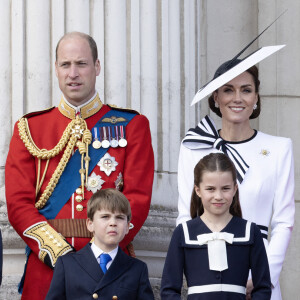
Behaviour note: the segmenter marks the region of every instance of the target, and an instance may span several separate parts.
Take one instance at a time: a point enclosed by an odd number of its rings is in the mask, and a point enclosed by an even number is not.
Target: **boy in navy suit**
[[[88,203],[87,210],[88,218],[86,223],[88,230],[94,234],[94,238],[92,243],[87,245],[78,252],[65,255],[58,258],[49,291],[46,298],[47,300],[54,299],[98,299],[154,300],[154,296],[149,281],[147,267],[145,263],[135,258],[127,256],[118,246],[119,243],[129,231],[131,215],[130,205],[126,197],[120,192],[114,189],[103,189],[95,193],[90,199]]]

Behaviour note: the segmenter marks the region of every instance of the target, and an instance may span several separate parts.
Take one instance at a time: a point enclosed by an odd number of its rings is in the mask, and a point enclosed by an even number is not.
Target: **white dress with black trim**
[[[199,217],[176,226],[172,237],[166,259],[162,278],[161,289],[161,300],[181,299],[181,291],[183,280],[183,272],[186,278],[188,289],[188,300],[206,300],[225,299],[236,300],[241,299],[245,300],[246,286],[249,272],[251,269],[254,286],[252,300],[269,300],[271,296],[271,286],[268,262],[265,249],[259,228],[256,225],[238,217],[233,217],[224,229],[219,233],[212,233],[211,231]],[[221,271],[212,270],[211,262],[218,258],[218,255],[211,261],[209,260],[208,247],[207,243],[203,244],[199,241],[207,238],[205,237],[214,235],[219,236],[225,233],[234,237],[230,243],[226,242],[225,252],[227,259],[227,267]]]
[[[294,214],[295,210],[294,199],[294,167],[292,143],[289,138],[279,137],[268,135],[256,130],[254,134],[250,139],[240,142],[229,142],[225,141],[227,145],[235,149],[249,167],[246,172],[242,183],[238,183],[239,187],[239,196],[242,210],[243,218],[255,223],[259,226],[263,235],[268,257],[270,267],[271,281],[274,287],[272,290],[272,300],[281,300],[279,281],[280,274],[286,251],[289,243],[294,222]],[[190,219],[190,202],[194,178],[194,168],[201,158],[213,152],[222,152],[214,147],[210,147],[195,149],[189,149],[182,142],[180,150],[178,169],[178,187],[179,193],[178,208],[179,214],[177,220],[177,225]],[[268,243],[267,237],[269,224],[271,228],[270,238]]]

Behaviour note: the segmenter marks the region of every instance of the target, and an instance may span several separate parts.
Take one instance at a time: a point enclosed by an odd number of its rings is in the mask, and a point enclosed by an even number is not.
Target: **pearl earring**
[[[217,102],[215,100],[215,107],[218,108],[219,106]]]
[[[257,105],[256,103],[253,107],[253,110],[256,110],[257,109]]]

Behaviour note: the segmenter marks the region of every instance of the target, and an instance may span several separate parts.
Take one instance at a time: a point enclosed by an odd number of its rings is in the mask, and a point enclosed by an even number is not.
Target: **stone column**
[[[300,77],[300,45],[299,34],[300,22],[299,17],[300,7],[300,3],[296,1],[275,1],[259,1],[258,12],[259,10],[258,19],[259,30],[261,30],[269,24],[284,11],[287,10],[285,14],[273,25],[259,42],[259,46],[274,45],[280,45],[284,44],[287,46],[276,54],[266,60],[260,67],[262,106],[262,112],[259,121],[259,127],[261,131],[274,135],[282,136],[291,138],[293,143],[295,166],[295,201],[296,207],[295,222],[291,240],[287,252],[280,278],[280,284],[283,299],[295,299],[299,298],[300,290],[298,282],[300,266],[300,256],[299,252],[300,240],[300,225],[299,221],[300,213],[300,161],[299,157],[300,141],[299,129],[300,127],[300,87],[299,83]]]
[[[14,54],[11,50],[12,37],[11,37],[9,28],[11,23],[12,15],[8,13],[11,5],[9,0],[6,0],[1,3],[0,18],[1,22],[0,31],[1,36],[0,43],[0,58],[1,62],[0,75],[1,109],[0,110],[0,126],[1,130],[0,137],[1,142],[0,145],[0,227],[2,232],[3,244],[4,248],[3,252],[4,256],[3,275],[2,285],[7,287],[8,282],[6,275],[9,271],[7,263],[7,258],[9,258],[16,252],[14,240],[17,237],[8,223],[6,211],[4,180],[4,169],[6,157],[12,132],[11,126],[13,117],[12,108],[12,89],[11,91],[12,79],[12,69],[10,63]],[[13,15],[21,11],[16,12],[13,5],[12,10]],[[17,94],[13,95],[18,98]]]
[[[50,7],[50,1],[48,0],[42,1],[36,0],[26,1],[25,4],[26,23],[25,38],[25,58],[26,62],[25,75],[25,94],[26,92],[25,109],[27,112],[31,111],[35,111],[47,108],[51,106],[51,75],[50,70],[52,62],[50,60],[51,56],[50,53],[50,17],[49,13]]]
[[[104,73],[105,87],[105,98],[107,103],[114,104],[125,108],[127,103],[126,95],[127,82],[126,73],[126,58],[127,54],[126,47],[126,1],[112,0],[114,1],[105,1],[104,7],[105,11],[105,45],[104,43],[105,49],[104,59],[105,65]]]
[[[209,110],[205,100],[191,108],[190,104],[196,91],[211,78],[221,62],[231,58],[285,9],[289,8],[288,12],[253,45],[245,55],[260,46],[286,43],[287,47],[279,53],[269,58],[259,66],[262,80],[261,94],[263,101],[261,117],[252,123],[254,127],[268,133],[291,137],[294,143],[296,174],[296,193],[297,217],[299,213],[299,132],[300,124],[299,83],[299,18],[300,4],[294,0],[280,1],[255,0],[251,1],[219,0],[47,0],[2,0],[0,14],[0,56],[2,64],[0,71],[0,87],[2,102],[0,113],[1,133],[0,160],[0,222],[4,240],[4,278],[0,293],[0,299],[18,299],[16,287],[24,267],[24,244],[8,223],[6,211],[4,187],[4,167],[13,125],[25,113],[58,104],[61,96],[54,70],[55,48],[60,37],[67,31],[81,31],[91,34],[97,41],[102,74],[97,78],[96,88],[104,102],[138,110],[149,118],[155,155],[155,174],[151,209],[148,219],[134,242],[137,255],[148,263],[151,280],[157,295],[164,260],[177,214],[177,166],[180,142],[188,129],[196,124]],[[296,299],[300,291],[296,281],[299,276],[299,223],[296,224],[281,278],[283,299]],[[213,114],[216,124],[220,126],[220,119]]]

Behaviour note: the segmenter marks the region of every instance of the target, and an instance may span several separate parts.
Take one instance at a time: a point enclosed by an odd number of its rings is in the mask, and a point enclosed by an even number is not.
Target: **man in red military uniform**
[[[95,89],[96,76],[100,74],[100,63],[97,57],[97,46],[91,37],[82,33],[74,32],[65,35],[59,42],[56,51],[56,72],[63,95],[58,107],[26,115],[18,121],[15,127],[7,159],[5,173],[6,197],[9,221],[17,232],[27,244],[29,253],[24,280],[22,299],[45,299],[52,277],[52,270],[58,257],[72,251],[79,250],[89,242],[91,238],[85,226],[87,200],[99,189],[114,188],[120,189],[130,201],[132,212],[132,227],[120,245],[124,251],[130,252],[128,246],[140,229],[148,214],[150,205],[154,170],[154,160],[148,119],[134,111],[114,108],[102,103]]]

